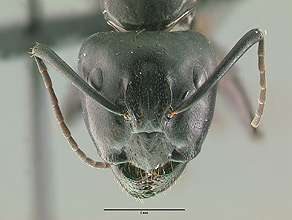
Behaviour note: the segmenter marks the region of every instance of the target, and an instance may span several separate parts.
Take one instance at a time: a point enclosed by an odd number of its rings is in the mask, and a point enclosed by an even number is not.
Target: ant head
[[[121,31],[132,30],[162,30],[171,29],[173,26],[193,12],[197,0],[148,0],[144,1],[130,0],[103,0],[104,8],[103,12],[108,23],[115,28]]]

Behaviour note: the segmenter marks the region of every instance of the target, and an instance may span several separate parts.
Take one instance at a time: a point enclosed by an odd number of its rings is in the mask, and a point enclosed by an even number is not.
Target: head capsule
[[[194,16],[194,8],[197,0],[118,0],[103,0],[104,11],[103,12],[108,24],[112,26],[116,29],[121,31],[140,30],[163,30],[170,29],[179,21],[191,14],[192,20]]]
[[[104,97],[116,106],[123,106],[127,111],[127,117],[115,114],[109,111],[86,94],[81,93],[81,98],[84,118],[90,134],[97,148],[99,154],[103,160],[109,163],[116,178],[129,194],[138,198],[147,198],[152,197],[170,187],[179,177],[183,172],[188,162],[198,155],[211,123],[215,102],[216,92],[215,88],[211,90],[199,100],[188,110],[176,115],[172,119],[167,119],[167,112],[182,103],[201,86],[213,71],[216,65],[215,54],[212,46],[208,40],[200,33],[189,31],[176,32],[154,31],[143,31],[137,38],[137,33],[133,32],[120,33],[116,32],[102,32],[92,35],[82,46],[79,58],[79,74],[88,84],[98,91],[100,95]]]

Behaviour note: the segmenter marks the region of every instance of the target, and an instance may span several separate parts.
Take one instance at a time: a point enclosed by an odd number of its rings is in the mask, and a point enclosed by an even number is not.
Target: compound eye
[[[88,78],[89,84],[90,85],[96,90],[99,91],[101,91],[103,82],[103,75],[101,69],[97,68],[93,68],[90,73],[89,76],[89,80]]]
[[[206,81],[207,77],[207,73],[206,72],[202,67],[198,66],[196,66],[193,71],[193,83],[196,89],[197,89],[202,86],[202,84]]]

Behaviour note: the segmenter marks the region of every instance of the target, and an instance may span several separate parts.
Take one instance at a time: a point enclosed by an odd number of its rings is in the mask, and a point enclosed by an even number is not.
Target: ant
[[[163,0],[159,1],[149,0],[103,0],[104,9],[103,13],[108,24],[112,26],[118,32],[102,32],[93,34],[83,43],[79,55],[78,75],[61,58],[45,45],[37,43],[32,52],[49,93],[56,117],[64,135],[73,150],[79,158],[90,166],[101,169],[111,168],[120,185],[132,196],[141,199],[152,197],[170,187],[181,175],[188,163],[199,154],[202,145],[210,126],[214,112],[217,84],[220,80],[248,49],[259,42],[258,54],[260,77],[260,93],[259,104],[254,118],[251,123],[254,128],[258,127],[262,116],[266,99],[266,85],[264,55],[264,34],[259,28],[253,29],[246,33],[235,45],[218,66],[216,62],[214,49],[209,40],[201,33],[191,30],[194,24],[196,0]],[[95,161],[87,156],[78,146],[65,123],[45,65],[43,60],[48,63],[79,89],[85,123],[100,156],[105,162]]]

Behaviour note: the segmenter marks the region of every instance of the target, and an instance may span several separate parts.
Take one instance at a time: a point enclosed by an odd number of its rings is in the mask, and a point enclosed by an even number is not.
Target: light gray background
[[[278,219],[284,220],[292,219],[292,162],[291,137],[292,83],[291,41],[292,37],[291,18],[292,1],[286,0],[276,1],[266,0],[250,0],[234,5],[214,31],[212,37],[226,52],[249,30],[257,26],[267,31],[266,44],[266,55],[268,86],[268,101],[261,127],[264,137],[256,141],[249,135],[235,111],[220,93],[218,95],[215,118],[199,156],[191,162],[183,176],[172,189],[142,203],[128,196],[116,182],[110,170],[105,171],[89,168],[74,155],[59,130],[50,106],[44,117],[49,117],[44,125],[49,128],[48,141],[51,173],[48,183],[50,189],[51,211],[53,217],[59,220],[72,219],[156,219],[198,219],[202,220],[221,219],[236,219],[240,220],[253,219],[273,220]],[[34,214],[31,153],[30,110],[30,89],[28,55],[24,54],[14,59],[0,60],[0,104],[0,141],[1,145],[0,164],[0,219],[10,220],[31,219]],[[237,65],[240,76],[255,107],[259,89],[256,47],[246,54]],[[51,17],[60,14],[82,13],[97,6],[93,0],[80,0],[76,1],[64,0],[45,0],[43,6],[44,16]],[[0,27],[24,21],[25,16],[25,0],[1,0],[0,17]],[[84,151],[93,158],[99,159],[81,118],[72,128],[72,133]],[[187,208],[185,213],[152,213],[144,216],[137,213],[104,213],[103,208],[136,208]],[[52,48],[75,69],[77,65],[77,57],[81,42],[77,44],[72,44],[63,48]],[[51,71],[57,93],[61,100],[66,95],[68,82]]]

